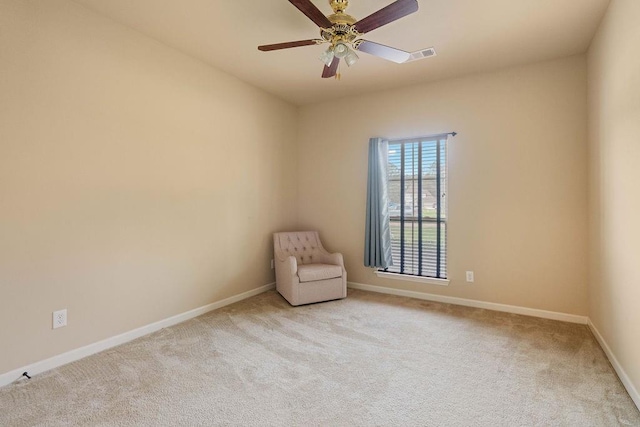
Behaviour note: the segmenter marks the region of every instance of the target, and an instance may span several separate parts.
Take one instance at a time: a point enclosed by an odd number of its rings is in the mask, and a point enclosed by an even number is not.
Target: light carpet
[[[0,389],[0,426],[70,425],[149,426],[175,425],[396,426],[591,426],[640,425],[640,414],[586,326],[361,291],[351,290],[344,300],[293,308],[273,290],[112,349]]]

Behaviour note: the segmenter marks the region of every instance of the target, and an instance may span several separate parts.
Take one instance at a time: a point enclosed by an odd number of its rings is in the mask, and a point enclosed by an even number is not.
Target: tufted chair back
[[[294,256],[299,264],[311,264],[315,262],[314,257],[322,248],[317,231],[306,231],[304,232],[290,232],[276,233],[274,236],[274,249],[278,252],[280,257]]]

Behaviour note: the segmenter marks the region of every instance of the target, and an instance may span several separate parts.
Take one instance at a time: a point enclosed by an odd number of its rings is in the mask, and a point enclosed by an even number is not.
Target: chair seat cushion
[[[324,264],[307,264],[298,266],[298,275],[301,282],[309,282],[330,279],[340,277],[342,276],[342,270],[341,266]]]

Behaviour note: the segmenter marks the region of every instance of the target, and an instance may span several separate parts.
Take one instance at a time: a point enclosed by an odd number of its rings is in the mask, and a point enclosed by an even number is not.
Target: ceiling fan
[[[325,65],[322,74],[322,78],[335,77],[339,78],[338,69],[340,59],[344,59],[348,66],[353,65],[358,59],[355,49],[399,64],[410,60],[411,53],[402,50],[358,38],[362,35],[417,11],[418,7],[417,0],[398,0],[362,19],[358,20],[344,12],[348,8],[349,0],[328,0],[335,13],[327,17],[309,0],[288,0],[320,28],[320,39],[313,39],[258,46],[259,51],[268,51],[328,43],[331,45],[323,52],[320,58]]]

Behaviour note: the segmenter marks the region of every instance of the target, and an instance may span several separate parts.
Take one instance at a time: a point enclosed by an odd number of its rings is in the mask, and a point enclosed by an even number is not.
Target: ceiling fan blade
[[[315,39],[308,39],[310,40],[305,40],[289,42],[275,44],[258,46],[259,51],[269,51],[283,49],[312,45],[316,45],[321,40]]]
[[[365,40],[360,40],[354,44],[357,50],[382,58],[397,63],[404,63],[411,57],[410,53],[405,51]]]
[[[398,0],[393,3],[362,19],[355,24],[354,25],[358,32],[364,34],[401,18],[417,11],[418,9],[418,5],[417,0]]]
[[[310,0],[289,0],[290,2],[310,19],[319,27],[324,28],[331,28],[333,24],[331,22]]]
[[[340,60],[338,57],[334,57],[333,61],[331,62],[330,66],[325,66],[323,70],[322,77],[322,78],[326,78],[333,77],[336,75],[338,67]]]

